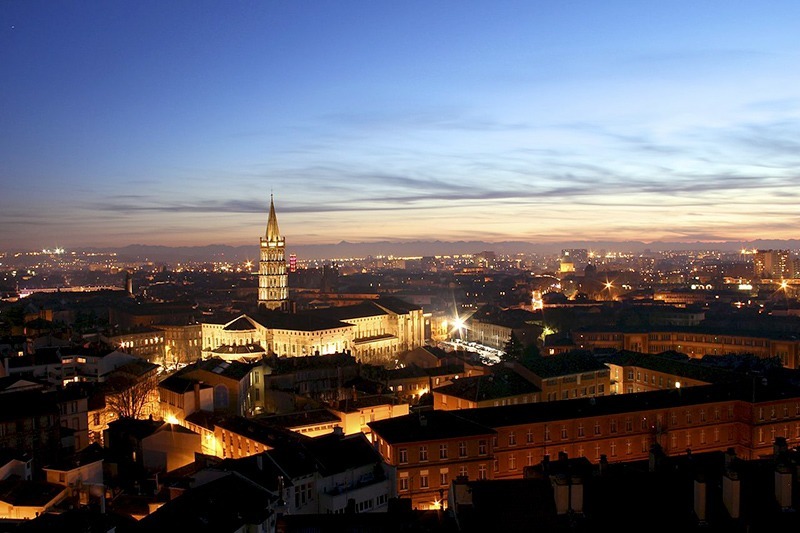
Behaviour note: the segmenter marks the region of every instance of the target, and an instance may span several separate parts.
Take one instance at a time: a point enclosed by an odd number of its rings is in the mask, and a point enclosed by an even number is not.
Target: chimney
[[[563,515],[568,513],[570,509],[570,486],[568,476],[560,474],[558,475],[551,476],[551,485],[553,489],[557,515]]]
[[[726,468],[722,478],[722,494],[723,502],[728,513],[732,519],[738,519],[740,515],[741,499],[741,483],[737,471],[731,468]]]
[[[570,510],[575,513],[579,514],[583,514],[583,505],[584,489],[583,480],[580,476],[574,475],[570,479]]]
[[[694,511],[698,519],[700,525],[706,524],[707,508],[707,485],[703,476],[696,476],[694,483]]]
[[[599,466],[599,473],[600,475],[604,475],[607,473],[608,469],[608,461],[607,456],[606,454],[602,454],[600,455]]]
[[[782,511],[787,511],[791,509],[792,503],[792,472],[785,464],[779,464],[775,469],[774,477],[775,493],[776,500]]]

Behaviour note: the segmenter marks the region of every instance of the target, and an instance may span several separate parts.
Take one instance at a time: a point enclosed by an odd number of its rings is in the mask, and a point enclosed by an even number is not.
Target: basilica
[[[279,356],[294,357],[347,353],[364,363],[392,366],[400,353],[420,347],[424,344],[424,318],[422,308],[391,296],[366,301],[353,305],[300,312],[292,312],[285,255],[285,238],[280,234],[273,198],[270,198],[269,214],[265,233],[260,239],[260,257],[258,273],[258,311],[251,314],[244,314],[222,323],[202,323],[202,350],[205,357],[229,354],[231,358],[246,360],[274,354]]]

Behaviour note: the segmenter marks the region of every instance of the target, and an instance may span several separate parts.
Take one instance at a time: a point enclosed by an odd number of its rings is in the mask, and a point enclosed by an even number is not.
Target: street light
[[[608,293],[608,298],[609,300],[613,300],[612,290],[614,286],[613,282],[606,280],[604,284],[604,289],[609,292]]]

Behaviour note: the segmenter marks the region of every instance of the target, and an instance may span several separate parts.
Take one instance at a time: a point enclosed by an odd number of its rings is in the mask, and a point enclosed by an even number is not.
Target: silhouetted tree
[[[518,338],[513,330],[510,335],[504,346],[504,354],[503,359],[509,361],[513,360],[518,361],[522,360],[524,352],[524,345]]]

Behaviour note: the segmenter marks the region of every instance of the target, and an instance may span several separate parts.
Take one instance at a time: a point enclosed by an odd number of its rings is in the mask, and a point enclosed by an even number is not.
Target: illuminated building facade
[[[260,238],[260,255],[258,281],[258,305],[270,310],[285,309],[288,303],[288,277],[285,259],[285,238],[280,235],[273,200],[271,196],[266,235]]]

